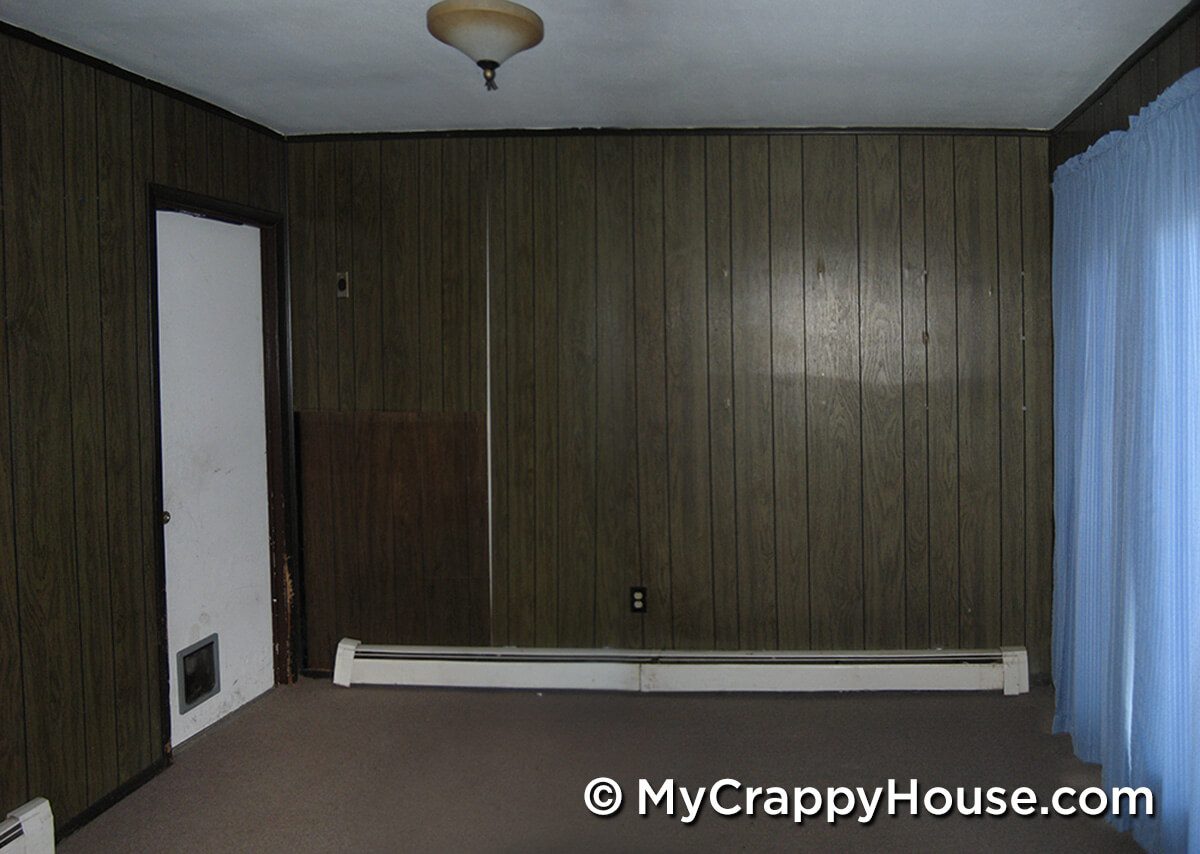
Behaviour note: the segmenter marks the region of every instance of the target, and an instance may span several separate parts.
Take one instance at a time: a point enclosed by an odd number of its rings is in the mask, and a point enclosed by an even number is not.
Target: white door
[[[157,213],[159,346],[164,510],[170,515],[164,529],[168,653],[173,744],[178,744],[270,688],[273,684],[260,232],[257,227],[234,225],[176,212]],[[180,652],[215,634],[218,643],[216,692],[190,707],[181,694]]]

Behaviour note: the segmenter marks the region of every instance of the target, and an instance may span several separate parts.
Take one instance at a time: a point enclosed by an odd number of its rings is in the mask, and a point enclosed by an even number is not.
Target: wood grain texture
[[[1022,228],[1021,141],[1015,137],[996,140],[997,242],[998,297],[1000,492],[999,514],[1000,528],[1000,635],[1002,644],[1020,646],[1025,644],[1025,422],[1024,360],[1025,356]]]
[[[477,389],[482,370],[490,385],[493,499],[490,591],[465,593],[474,607],[490,597],[493,643],[723,648],[955,646],[966,636],[999,644],[1016,624],[1048,641],[1049,624],[1036,615],[1050,576],[1010,564],[1006,557],[1052,530],[1048,503],[1032,510],[1026,464],[1013,467],[1017,447],[1034,445],[1029,416],[1013,421],[1031,387],[1029,364],[1049,366],[1048,303],[1034,307],[1012,278],[1048,236],[1048,207],[1031,219],[1027,210],[1047,184],[1045,162],[1025,161],[1044,139],[970,137],[959,146],[947,135],[623,136],[482,137],[471,142],[466,192],[450,181],[448,138],[380,142],[384,181],[383,210],[384,286],[385,405],[390,409],[486,410],[488,388]],[[464,343],[455,314],[488,319],[489,361],[481,366],[474,325],[468,336],[469,394],[455,401],[452,360]],[[339,341],[316,304],[317,366]],[[313,148],[315,196],[329,175],[320,143],[295,143]],[[317,377],[318,398],[322,389],[361,369],[355,360]],[[628,587],[647,587],[648,613],[629,614]],[[1019,340],[1043,311],[1044,340]],[[988,511],[959,498],[969,489],[993,504]],[[482,262],[489,301],[472,277]],[[976,559],[970,568],[960,557],[960,542]],[[470,209],[482,198],[485,228]],[[1005,511],[1020,494],[1024,515]],[[964,443],[959,422],[975,425]]]
[[[18,569],[16,558],[16,536],[14,510],[12,435],[9,406],[0,406],[0,796],[4,803],[22,804],[28,797],[26,755],[26,741]],[[0,397],[7,403],[10,399],[8,360],[8,343],[11,335],[7,302],[5,245],[7,232],[5,210],[6,194],[12,191],[6,187],[2,160],[0,160],[0,357]],[[0,69],[11,67],[12,60],[8,56],[12,41],[0,36]],[[0,92],[0,128],[4,127],[6,112],[12,108],[5,90]]]
[[[956,137],[953,142],[955,155],[955,198],[956,264],[958,283],[958,310],[959,532],[960,642],[971,648],[995,647],[1000,641],[1000,496],[999,315],[997,293],[996,180],[996,140],[985,137]]]
[[[864,641],[867,648],[899,648],[905,646],[905,547],[903,323],[899,167],[899,139],[894,136],[861,136],[858,140],[858,203],[860,302],[860,372],[861,378]]]
[[[794,136],[777,136],[770,139],[771,187],[771,262],[773,440],[775,460],[775,530],[777,549],[777,605],[780,649],[804,649],[809,647],[811,626],[809,603],[807,451],[803,200],[804,196],[802,139]]]
[[[383,407],[383,314],[382,283],[381,176],[380,145],[378,141],[358,141],[351,144],[351,232],[349,269],[353,272],[351,305],[353,330],[354,398],[357,408],[365,410],[377,410]]]
[[[419,173],[418,144],[412,140],[383,145],[381,149],[381,180],[387,191],[381,198],[382,273],[381,278],[383,348],[382,357],[383,383],[383,409],[397,411],[414,411],[420,409],[420,384],[419,245]]]
[[[75,532],[80,625],[80,651],[86,734],[89,803],[109,792],[118,782],[116,751],[116,710],[113,703],[112,619],[108,546],[105,457],[103,352],[99,289],[99,253],[97,207],[94,202],[98,176],[95,71],[77,62],[63,61],[64,197],[74,203],[66,205],[66,263],[71,370]]]
[[[597,409],[596,386],[596,140],[590,137],[563,137],[558,145],[560,375],[558,398],[560,428],[558,466],[560,529],[559,547],[560,569],[558,626],[559,644],[586,648],[594,643],[595,627],[597,475],[596,454]]]
[[[642,584],[647,587],[648,610],[644,618],[643,641],[650,648],[670,648],[673,643],[671,585],[671,548],[669,522],[670,490],[668,467],[666,343],[664,273],[663,200],[663,139],[647,137],[634,139],[633,158],[633,264],[635,299],[635,344],[639,517],[639,550]]]
[[[443,408],[448,411],[466,411],[471,408],[470,393],[471,298],[469,233],[471,208],[470,141],[466,139],[446,140],[443,153],[442,188],[441,268],[442,284],[443,328],[440,336],[443,367]]]
[[[147,187],[153,182],[220,196],[224,194],[228,118],[13,36],[0,36],[0,229],[0,276],[3,280],[4,349],[0,374],[0,519],[0,657],[0,801],[17,804],[29,793],[52,797],[60,828],[162,759],[167,738],[162,717],[162,646],[158,552],[156,425],[153,377]],[[267,186],[257,187],[246,172],[240,203],[254,193],[280,207],[282,143],[241,123],[238,136],[257,149]]]
[[[905,136],[900,138],[900,209],[901,273],[904,440],[905,582],[905,647],[920,649],[929,646],[929,496],[927,330],[924,142],[920,136]]]
[[[355,365],[355,311],[358,293],[358,278],[353,269],[355,235],[354,224],[354,190],[353,183],[355,146],[349,142],[335,142],[333,146],[333,202],[334,236],[333,245],[335,268],[335,275],[345,272],[351,273],[349,281],[350,298],[337,298],[334,309],[336,319],[337,409],[353,410],[357,407]]]
[[[19,594],[28,790],[43,793],[70,815],[86,806],[88,782],[80,648],[80,619],[73,504],[73,454],[69,311],[65,247],[62,66],[59,57],[14,40],[0,57],[0,86],[5,93],[3,126],[0,130],[5,206],[5,270],[8,322],[9,405],[11,422],[13,506],[19,576]]]
[[[629,588],[640,584],[638,553],[638,491],[635,339],[635,302],[633,272],[632,140],[626,137],[600,137],[596,143],[596,402],[598,422],[596,434],[596,645],[634,648],[642,645],[643,621],[628,605]]]
[[[293,397],[295,409],[319,409],[319,335],[317,329],[318,305],[318,286],[316,275],[316,192],[315,148],[311,147],[297,147],[288,153],[290,290],[291,298]]]
[[[736,516],[736,485],[734,419],[732,281],[731,276],[730,149],[728,136],[706,137],[706,213],[709,387],[710,477],[714,612],[714,646],[719,649],[737,649],[739,644],[738,562]]]
[[[443,349],[442,344],[443,320],[442,241],[443,141],[422,139],[419,143],[421,168],[419,172],[419,202],[420,276],[419,299],[420,334],[420,373],[421,407],[423,411],[439,411],[443,404]]]
[[[535,423],[535,349],[533,247],[532,148],[529,139],[505,140],[506,291],[507,297],[505,309],[509,348],[507,364],[508,434],[508,453],[512,461],[506,483],[508,509],[509,557],[512,566],[532,568],[536,566]],[[534,644],[536,612],[536,570],[510,574],[508,591],[508,636],[511,644],[526,646]]]
[[[534,140],[532,151],[534,318],[534,409],[535,573],[535,644],[542,646],[555,646],[557,638],[558,559],[559,526],[557,457],[559,436],[557,396],[559,379],[558,363],[559,347],[557,235],[557,145],[554,139]]]
[[[706,246],[705,203],[706,172],[704,139],[680,136],[664,139],[663,182],[664,285],[667,380],[668,489],[671,497],[668,512],[672,556],[671,581],[673,644],[676,648],[712,648],[714,641],[709,469]]]
[[[778,646],[777,630],[774,507],[774,481],[770,268],[769,149],[767,137],[733,137],[730,142],[731,260],[736,513],[738,569],[739,645],[747,649],[769,649]]]
[[[1045,140],[1021,140],[1022,254],[1024,271],[1025,411],[1025,638],[1032,673],[1049,673],[1054,536],[1053,517],[1053,386],[1050,218],[1050,195],[1043,178],[1048,171],[1048,150]]]
[[[308,668],[329,670],[336,641],[345,636],[379,638],[381,643],[469,645],[489,636],[488,613],[472,607],[472,594],[487,577],[487,564],[470,558],[483,551],[486,520],[485,441],[482,417],[476,414],[305,411],[299,414],[301,488],[305,497]]]
[[[812,637],[813,648],[859,648],[863,645],[862,508],[862,437],[860,392],[859,289],[856,172],[856,140],[852,137],[809,137],[804,140],[807,399]]]
[[[925,181],[927,372],[929,537],[930,550],[929,599],[930,643],[936,647],[957,647],[959,643],[959,517],[958,330],[955,248],[955,199],[954,144],[950,137],[924,137]]]

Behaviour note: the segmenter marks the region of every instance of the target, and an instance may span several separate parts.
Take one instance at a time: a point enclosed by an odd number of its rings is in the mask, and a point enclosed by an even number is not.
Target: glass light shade
[[[430,32],[437,39],[461,51],[478,64],[488,63],[497,66],[518,52],[531,48],[542,40],[544,32],[543,22],[537,14],[523,6],[506,0],[442,0],[427,11],[427,25]]]

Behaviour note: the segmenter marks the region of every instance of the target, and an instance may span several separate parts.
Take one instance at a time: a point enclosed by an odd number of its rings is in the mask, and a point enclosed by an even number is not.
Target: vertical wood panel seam
[[[717,573],[715,509],[712,465],[713,451],[712,433],[713,425],[712,369],[711,365],[712,351],[711,339],[712,335],[711,308],[709,296],[712,285],[710,234],[708,223],[710,209],[709,198],[709,174],[708,157],[710,136],[705,135],[703,145],[704,207],[705,217],[704,240],[705,275],[705,378],[707,406],[706,416],[707,430],[707,455],[706,462],[709,472],[708,504],[709,526],[709,559],[713,640],[714,649],[716,645],[718,620],[717,615]]]
[[[599,506],[600,484],[599,480],[600,454],[600,325],[599,321],[600,307],[599,289],[600,285],[599,232],[600,228],[599,193],[599,139],[592,139],[592,172],[593,216],[592,250],[593,298],[592,313],[595,348],[592,355],[593,381],[593,461],[595,484],[593,491],[592,600],[592,629],[593,645],[599,634],[599,580],[600,566],[599,557],[600,515]]]
[[[18,658],[22,672],[18,679],[21,691],[22,737],[24,759],[23,766],[26,793],[29,787],[28,700],[23,678],[25,655],[20,602],[20,561],[17,555],[17,513],[16,478],[11,468],[15,463],[16,457],[13,424],[13,397],[9,388],[7,397],[10,469],[10,497],[13,540],[15,611],[17,618]],[[5,267],[0,268],[0,285],[3,289],[3,299],[0,303],[6,312],[3,318],[4,374],[8,379],[9,335],[7,292],[7,253],[4,254]],[[4,217],[3,146],[2,134],[0,134],[0,240],[5,240]],[[3,96],[0,92],[0,128],[3,128]]]
[[[925,450],[925,480],[926,606],[927,634],[932,641],[932,554],[929,546],[932,529],[932,517],[931,462],[929,424],[929,375],[928,260],[929,237],[927,207],[928,203],[926,136],[919,139],[921,144],[922,232],[923,239],[922,254],[922,289],[923,303],[922,308],[923,328],[922,340],[924,364],[925,390],[924,396]]]
[[[645,572],[646,568],[643,562],[643,550],[644,535],[642,517],[641,443],[640,380],[638,336],[637,310],[639,286],[638,275],[639,266],[637,262],[638,254],[637,228],[638,219],[636,168],[638,158],[637,145],[635,141],[630,147],[629,175],[630,179],[630,248],[631,272],[634,311],[633,350],[634,380],[633,394],[634,454],[636,463],[634,474],[635,491],[638,568],[638,579],[641,586],[646,586]],[[645,647],[645,618],[639,621],[642,648]]]
[[[665,597],[669,610],[668,627],[672,648],[675,644],[674,579],[674,546],[670,522],[671,490],[670,464],[671,458],[671,438],[669,426],[670,411],[670,389],[669,338],[667,296],[666,196],[666,154],[664,138],[658,137],[659,149],[658,166],[660,174],[660,205],[659,212],[662,219],[660,231],[660,272],[662,308],[663,412],[665,429],[664,458],[666,467],[665,487],[667,515],[664,520],[666,525],[668,590]]]
[[[71,507],[73,558],[75,573],[75,599],[78,619],[77,628],[80,668],[80,688],[83,746],[83,780],[90,781],[89,754],[87,747],[88,728],[87,724],[86,681],[84,673],[84,645],[82,627],[82,596],[80,592],[80,559],[78,509],[78,479],[75,462],[75,405],[73,364],[75,354],[72,347],[70,283],[71,279],[70,254],[66,244],[69,239],[67,232],[69,196],[66,171],[67,146],[66,141],[66,82],[62,57],[56,57],[59,78],[60,166],[63,172],[62,204],[63,228],[64,319],[66,326],[67,388],[68,409],[66,419],[71,450]]]
[[[1004,600],[1004,578],[1005,574],[1004,557],[1004,521],[1007,508],[1004,498],[1005,471],[1003,466],[1004,452],[1004,406],[1003,397],[1004,367],[1002,354],[1004,345],[1001,318],[1001,305],[1000,290],[1005,286],[1000,276],[1000,213],[999,150],[993,137],[991,143],[992,150],[995,247],[994,255],[996,296],[995,303],[995,324],[997,335],[995,357],[997,368],[996,374],[997,410],[995,414],[997,425],[996,459],[997,479],[997,505],[999,513],[997,528],[999,563],[997,568],[999,636],[1003,640],[1005,607]]]
[[[104,565],[108,578],[107,589],[110,615],[114,613],[112,606],[112,565],[109,538],[111,519],[108,496],[108,454],[104,453],[99,463],[104,476],[104,516],[105,546]],[[104,337],[104,313],[102,307],[103,291],[98,268],[96,281],[98,314],[97,325],[99,334],[98,349],[99,374],[103,384],[106,375]],[[93,199],[96,215],[96,233],[93,237],[97,246],[97,264],[103,247],[100,235],[102,231],[100,195],[100,178],[101,170],[98,166],[94,176]],[[98,395],[100,406],[100,428],[103,439],[103,447],[108,449],[108,400],[103,391]],[[96,134],[95,141],[97,162],[99,158],[99,79],[97,75],[94,88],[93,109],[93,122]],[[116,678],[114,673],[112,689],[114,710],[113,723],[114,753],[116,735],[119,730],[117,723],[120,707],[117,698]],[[109,656],[115,667],[115,632],[109,631]],[[4,202],[0,198],[0,209]]]
[[[775,616],[775,648],[778,649],[780,640],[780,600],[778,578],[779,557],[778,550],[778,514],[775,401],[774,388],[775,373],[774,350],[774,271],[772,197],[773,190],[770,137],[765,143],[766,155],[767,260],[768,330],[768,349],[771,439],[771,488],[772,494],[771,517],[773,593]]]
[[[862,634],[861,643],[865,647],[868,622],[866,564],[866,523],[865,492],[867,488],[865,473],[865,430],[863,396],[863,354],[862,345],[863,333],[862,278],[862,243],[860,162],[861,154],[860,135],[855,134],[854,141],[855,192],[854,197],[855,211],[856,263],[857,341],[859,425],[859,471],[860,525],[859,532],[860,548],[859,563],[862,622]]]
[[[1027,617],[1029,606],[1028,575],[1028,529],[1029,525],[1027,464],[1028,456],[1027,426],[1028,416],[1027,366],[1026,359],[1027,339],[1025,325],[1025,290],[1026,286],[1024,176],[1025,145],[1019,140],[1017,146],[1018,164],[1017,168],[1018,224],[1020,239],[1020,274],[1021,296],[1020,331],[1021,345],[1022,467],[1022,603],[1021,636],[1024,644],[1028,644]]]
[[[903,188],[904,160],[902,139],[896,135],[895,140],[896,161],[895,186],[897,204],[896,219],[898,231],[897,240],[900,342],[900,418],[901,434],[900,438],[902,481],[901,496],[901,521],[902,529],[900,563],[901,584],[900,635],[903,647],[908,648],[908,601],[909,589],[908,574],[909,552],[908,543],[909,529],[907,443],[908,426],[907,361],[908,347],[905,295],[906,290],[905,249],[905,215],[908,207],[905,203]]]
[[[733,194],[734,173],[732,164],[733,140],[727,137],[727,176],[729,207],[728,216],[729,262],[730,324],[730,413],[731,456],[733,469],[732,485],[733,497],[733,510],[735,578],[734,590],[737,599],[734,610],[737,643],[739,648],[741,644],[741,570],[740,551],[737,546],[741,533],[739,524],[737,474],[737,428],[736,335],[736,324],[734,320],[734,254],[733,227],[734,223]]]
[[[136,218],[138,185],[138,175],[133,167],[136,133],[134,117],[134,91],[132,83],[128,83],[129,109],[129,155],[131,187],[129,187],[131,208]],[[152,334],[150,329],[138,329],[136,298],[136,288],[143,287],[149,289],[149,283],[139,283],[135,281],[132,285],[135,289],[134,306],[135,346],[136,364],[138,373],[147,359],[154,359],[155,355],[150,352],[148,335]],[[142,395],[145,390],[139,376],[135,382],[138,419],[139,424],[138,437],[138,490],[140,494],[144,481],[142,475],[145,471],[146,461],[146,450],[141,442],[142,426],[140,422],[143,405]],[[139,533],[138,540],[140,547],[139,576],[141,580],[141,589],[143,638],[149,637],[149,623],[150,615],[146,613],[145,603],[146,599],[146,544]],[[159,701],[148,684],[145,690],[148,716],[147,725],[154,719],[153,705]],[[135,236],[130,242],[130,268],[136,281],[138,241]],[[140,495],[139,507],[142,513],[161,511],[159,507],[147,507],[147,500],[153,496]],[[148,309],[146,319],[148,325],[154,321]],[[144,520],[138,519],[137,525],[140,529]],[[156,612],[153,620],[158,621],[160,615]],[[151,261],[147,258],[147,271]],[[160,638],[160,644],[165,643],[165,639]],[[154,98],[150,98],[151,110]],[[159,601],[159,597],[155,596],[155,601]],[[134,229],[139,226],[135,222]],[[152,130],[150,135],[153,140]]]
[[[958,148],[959,140],[957,136],[951,139],[951,186],[950,203],[952,211],[951,218],[953,237],[955,331],[955,370],[954,399],[956,438],[955,463],[955,504],[956,557],[955,577],[957,586],[956,631],[959,644],[962,637],[962,543],[961,516],[961,397],[959,390],[961,379],[959,331],[959,313],[958,214],[957,180],[958,176]]]

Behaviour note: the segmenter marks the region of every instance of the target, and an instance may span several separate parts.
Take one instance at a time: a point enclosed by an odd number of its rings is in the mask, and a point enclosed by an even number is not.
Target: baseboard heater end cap
[[[10,821],[15,829],[9,834],[5,834],[6,841],[0,848],[8,849],[8,842],[20,842],[13,850],[28,852],[32,854],[55,854],[55,831],[53,814],[49,801],[41,797],[37,797],[9,813],[6,820],[0,823],[0,828],[8,829]]]
[[[342,687],[350,687],[356,651],[361,644],[360,640],[349,638],[344,638],[338,642],[333,677],[333,684]]]
[[[1001,652],[1003,667],[1003,689],[1005,695],[1016,695],[1029,693],[1029,685],[1028,657],[1026,647],[1001,647]]]

